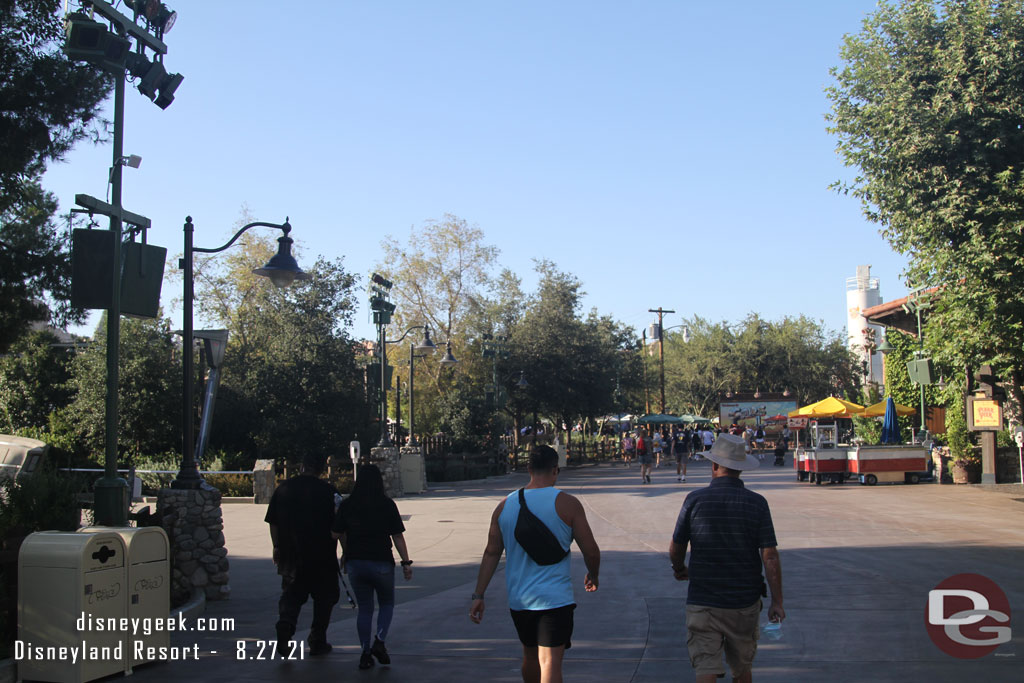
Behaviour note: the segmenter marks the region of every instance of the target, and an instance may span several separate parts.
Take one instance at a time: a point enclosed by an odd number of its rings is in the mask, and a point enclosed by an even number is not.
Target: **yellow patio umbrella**
[[[886,410],[886,399],[864,409],[859,415],[862,417],[884,417]],[[895,403],[896,412],[898,416],[902,417],[917,414],[917,410],[914,408]]]
[[[825,418],[829,417],[846,418],[861,414],[865,407],[833,396],[797,409],[788,413],[788,417],[798,417]]]

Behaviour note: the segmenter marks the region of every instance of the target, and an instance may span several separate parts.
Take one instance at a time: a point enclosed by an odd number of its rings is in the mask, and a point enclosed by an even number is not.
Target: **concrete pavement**
[[[765,495],[771,505],[782,559],[787,617],[781,641],[760,643],[754,671],[758,681],[1020,681],[1024,667],[1024,626],[1016,626],[1012,641],[981,660],[957,660],[939,651],[926,636],[924,613],[928,590],[950,575],[971,571],[992,578],[1006,592],[1012,608],[1024,613],[1024,492],[1001,487],[997,494],[975,487],[929,485],[821,486],[796,482],[788,457],[785,469],[766,465],[744,477],[747,485]],[[528,480],[521,473],[481,481],[434,485],[426,494],[398,499],[415,572],[409,584],[398,578],[398,603],[388,644],[394,664],[359,672],[354,613],[341,598],[328,634],[335,651],[324,657],[291,662],[257,660],[258,640],[273,640],[279,584],[271,559],[271,548],[262,505],[224,505],[225,533],[230,562],[232,599],[207,605],[205,618],[235,619],[231,629],[219,632],[188,632],[174,637],[174,645],[197,646],[200,660],[147,665],[136,669],[135,681],[203,680],[311,681],[329,678],[456,683],[460,681],[519,681],[520,647],[508,615],[502,567],[491,582],[483,625],[471,624],[468,609],[491,512],[502,496]],[[583,562],[574,546],[573,572],[577,590],[576,630],[564,664],[567,681],[651,682],[695,680],[685,648],[685,584],[674,581],[666,554],[674,521],[687,492],[710,481],[707,462],[691,464],[688,483],[677,483],[674,468],[654,470],[652,485],[641,485],[638,468],[604,465],[564,470],[558,485],[581,498],[603,553],[599,592],[583,593]],[[312,606],[306,605],[299,625],[307,628]]]

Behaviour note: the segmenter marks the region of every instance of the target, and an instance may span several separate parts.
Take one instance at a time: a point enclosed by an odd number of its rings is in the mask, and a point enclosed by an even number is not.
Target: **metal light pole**
[[[131,216],[122,208],[122,181],[125,91],[125,71],[140,79],[139,90],[162,108],[169,106],[183,78],[180,74],[168,75],[161,60],[150,62],[144,55],[143,45],[161,57],[168,52],[162,37],[173,25],[176,14],[158,2],[150,13],[133,2],[125,2],[134,11],[131,19],[121,14],[112,3],[89,3],[90,12],[97,14],[109,23],[109,29],[81,12],[70,12],[65,18],[67,31],[63,50],[73,61],[86,61],[111,73],[115,79],[113,146],[113,162],[109,175],[112,202],[99,212],[109,215],[113,242],[113,260],[112,287],[107,319],[104,474],[95,484],[94,512],[96,524],[108,526],[124,526],[127,522],[129,495],[127,482],[117,474],[119,413],[119,352],[121,301],[122,220]],[[140,50],[132,53],[129,37],[138,43]],[[96,205],[102,204],[89,196],[79,195],[90,203]],[[145,29],[137,22],[145,18]]]
[[[409,365],[410,369],[409,388],[409,420],[410,424],[408,446],[418,446],[415,434],[414,417],[415,416],[414,409],[415,396],[414,387],[414,370],[415,358],[425,358],[426,354],[418,355],[414,353],[415,347],[410,341],[409,350]],[[430,343],[431,353],[437,347]],[[429,335],[424,343],[424,346],[429,340]]]
[[[115,209],[110,218],[110,229],[113,234],[113,253],[114,273],[111,279],[113,284],[106,328],[106,357],[105,446],[104,474],[95,484],[94,505],[97,525],[114,526],[124,526],[127,522],[128,483],[117,474],[118,447],[119,407],[118,387],[119,383],[119,358],[121,282],[120,274],[122,229],[120,211],[122,200],[122,171],[125,80],[122,76],[115,81],[113,152],[113,164],[110,176],[112,205]]]
[[[291,228],[287,218],[284,224],[253,222],[244,226],[225,244],[216,248],[205,248],[193,247],[194,226],[189,215],[184,225],[184,253],[178,267],[183,269],[183,341],[182,460],[179,472],[171,487],[177,489],[194,489],[199,487],[202,481],[194,456],[194,421],[192,398],[194,377],[193,338],[193,308],[194,292],[193,253],[218,253],[232,246],[243,233],[254,227],[267,227],[279,229],[284,233],[278,240],[279,246],[277,254],[262,268],[254,269],[255,274],[267,277],[278,287],[286,287],[296,280],[309,280],[310,275],[302,271],[291,254],[292,240],[289,235]]]
[[[649,312],[653,312],[658,314],[658,339],[660,367],[660,414],[665,414],[665,379],[664,356],[664,338],[663,315],[667,313],[674,313],[674,310],[668,310],[660,307],[657,309],[649,309]]]
[[[409,352],[409,365],[410,369],[409,392],[410,434],[408,445],[412,446],[417,445],[415,438],[414,425],[414,363],[416,357],[425,358],[425,354],[416,356],[415,351],[422,351],[428,353],[432,353],[438,349],[430,337],[429,325],[415,325],[410,327],[397,339],[384,342],[390,344],[397,344],[404,340],[414,329],[424,329],[424,340],[416,346],[410,341]],[[397,416],[400,425],[400,411]]]

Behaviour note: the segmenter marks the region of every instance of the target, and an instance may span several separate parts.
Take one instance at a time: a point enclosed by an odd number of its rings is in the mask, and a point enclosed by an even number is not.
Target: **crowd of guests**
[[[647,429],[639,428],[623,432],[620,441],[621,456],[625,466],[630,467],[634,461],[639,465],[642,483],[651,483],[650,474],[652,469],[660,468],[663,459],[676,463],[677,481],[686,482],[686,465],[689,460],[700,460],[703,452],[710,450],[716,439],[723,433],[723,429],[709,425],[672,425]],[[754,455],[763,461],[766,450],[766,432],[763,425],[742,426],[733,422],[727,433],[742,437],[747,455]],[[778,436],[778,443],[784,451],[789,448],[790,432],[787,426]]]

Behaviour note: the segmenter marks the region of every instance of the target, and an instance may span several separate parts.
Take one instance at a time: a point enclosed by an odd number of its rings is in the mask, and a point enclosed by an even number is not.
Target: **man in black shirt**
[[[668,551],[676,580],[689,580],[686,614],[688,635],[687,642],[691,663],[696,670],[698,683],[710,683],[725,673],[722,663],[723,648],[734,682],[750,683],[759,630],[758,622],[762,606],[761,596],[765,595],[762,565],[771,591],[771,601],[767,617],[772,622],[784,620],[781,568],[769,506],[764,497],[746,488],[739,478],[741,471],[758,467],[760,461],[746,453],[744,438],[731,434],[722,434],[705,454],[712,463],[712,481],[708,487],[692,491],[684,500]],[[689,568],[685,562],[688,545],[691,549]]]
[[[265,519],[269,526],[274,548],[273,559],[282,578],[282,595],[279,602],[279,619],[276,625],[278,644],[278,656],[287,656],[291,649],[289,643],[296,630],[299,612],[309,597],[313,597],[313,619],[308,641],[310,655],[325,654],[333,649],[325,637],[331,613],[340,596],[337,569],[336,541],[330,533],[335,510],[336,488],[319,478],[324,468],[324,459],[309,455],[303,459],[301,473],[278,486],[271,499]]]

